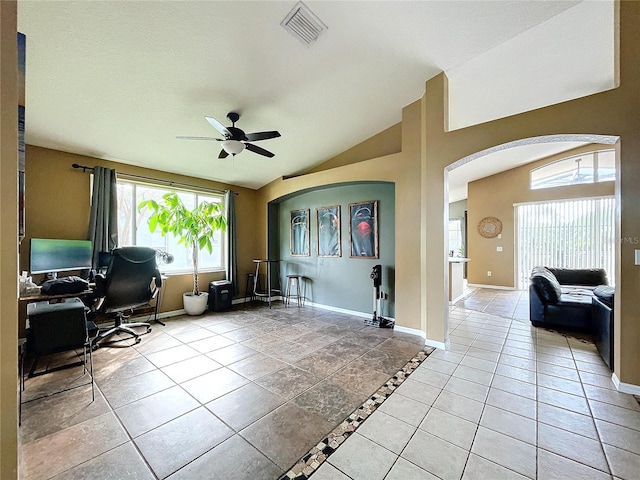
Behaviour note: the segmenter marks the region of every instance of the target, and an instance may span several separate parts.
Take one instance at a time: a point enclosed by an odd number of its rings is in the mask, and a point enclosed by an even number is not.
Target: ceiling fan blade
[[[258,154],[271,158],[274,157],[274,154],[262,148],[249,143],[245,143],[245,145],[246,149]]]
[[[264,132],[258,132],[247,134],[246,135],[248,141],[254,141],[265,140],[279,137],[281,136],[279,132],[277,131],[266,131]]]
[[[231,137],[232,135],[230,131],[222,124],[219,121],[212,117],[205,116],[205,119],[222,135],[226,137]]]
[[[197,140],[217,141],[224,141],[224,139],[220,139],[212,137],[208,137],[190,136],[176,136],[177,139]]]
[[[227,157],[229,154],[223,149],[222,148],[218,157],[219,159],[223,159]]]

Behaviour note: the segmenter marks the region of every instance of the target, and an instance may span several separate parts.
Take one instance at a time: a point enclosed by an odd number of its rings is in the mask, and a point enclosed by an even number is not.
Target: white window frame
[[[449,255],[453,251],[453,257],[466,256],[461,254],[460,250],[464,247],[464,241],[462,225],[463,219],[461,218],[450,218],[448,225],[448,241]],[[452,234],[456,234],[454,236],[459,238],[453,239]],[[452,244],[454,240],[457,240],[453,246]]]
[[[599,166],[598,162],[600,154],[616,152],[612,149],[604,149],[602,150],[596,150],[570,156],[554,161],[533,169],[530,172],[530,189],[534,190],[539,189],[554,188],[566,186],[599,183],[605,181],[614,181],[614,179],[599,179]],[[578,163],[578,169],[580,168],[578,161],[581,159],[586,159],[591,156],[593,163],[593,175],[591,181],[582,181],[576,182],[569,179],[560,183],[549,185],[544,183],[534,184],[534,176],[537,172],[541,172],[547,169],[550,170],[562,163],[567,163],[574,162]],[[543,180],[538,180],[535,182],[547,182],[554,177],[551,176]],[[567,172],[562,175],[568,175],[571,172]]]
[[[217,202],[224,203],[224,194],[203,190],[170,187],[160,183],[142,182],[120,177],[117,182],[119,188],[125,185],[133,187],[133,203],[130,213],[130,223],[132,243],[121,237],[120,224],[120,218],[121,198],[118,199],[118,214],[119,246],[126,246],[124,242],[136,246],[138,228],[149,229],[145,221],[138,227],[136,220],[138,215],[137,210],[138,201],[137,196],[137,188],[142,187],[160,190],[164,193],[173,192],[195,195],[196,205],[200,203],[202,197],[206,197],[206,202],[213,198]],[[201,273],[225,271],[227,248],[227,239],[223,232],[218,231],[215,235],[220,246],[219,266],[207,266],[204,256],[209,254],[205,251],[199,251],[198,272]],[[191,266],[182,268],[172,267],[172,264],[165,264],[159,261],[158,268],[163,274],[174,275],[190,274],[194,271]],[[164,238],[164,247],[148,245],[141,245],[168,251],[168,245],[174,235],[168,234]],[[184,253],[175,251],[175,247],[187,251],[186,247],[181,244],[173,247],[169,253],[175,255]],[[153,235],[159,235],[158,231]]]

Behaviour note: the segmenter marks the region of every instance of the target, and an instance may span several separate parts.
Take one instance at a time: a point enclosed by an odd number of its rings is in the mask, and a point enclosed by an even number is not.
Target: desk
[[[93,297],[94,293],[93,289],[89,289],[81,292],[75,293],[66,294],[48,295],[40,294],[19,296],[19,301],[32,302],[49,301],[49,303],[57,303],[61,300],[66,298],[70,298],[77,297],[83,299],[89,297]]]
[[[253,261],[256,265],[254,281],[254,296],[268,299],[269,307],[271,309],[271,303],[274,292],[282,295],[281,278],[280,280],[279,264],[280,260],[253,259]],[[258,292],[257,287],[260,270],[262,264],[264,264],[266,268],[266,292]],[[277,274],[278,288],[272,288],[271,280],[272,276],[272,268],[274,264],[278,270]]]
[[[19,301],[29,303],[46,301],[50,303],[60,303],[64,301],[64,299],[78,297],[86,304],[90,305],[95,299],[95,291],[91,288],[81,292],[75,293],[50,295],[40,294],[19,296]],[[159,323],[164,326],[165,325],[162,321],[158,320],[158,316],[160,308],[162,292],[162,287],[159,287],[155,305],[154,304],[137,309],[139,314],[148,312],[154,314],[154,322]],[[163,284],[167,277],[163,275],[162,278]],[[88,299],[90,302],[84,301]]]

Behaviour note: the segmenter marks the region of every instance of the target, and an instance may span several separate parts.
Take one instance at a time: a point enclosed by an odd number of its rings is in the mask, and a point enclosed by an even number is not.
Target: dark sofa
[[[600,285],[608,285],[607,273],[602,269],[571,269],[544,267],[534,267],[530,279],[529,303],[530,309],[530,321],[535,326],[546,326],[582,330],[591,330],[592,318],[592,306],[593,290]]]

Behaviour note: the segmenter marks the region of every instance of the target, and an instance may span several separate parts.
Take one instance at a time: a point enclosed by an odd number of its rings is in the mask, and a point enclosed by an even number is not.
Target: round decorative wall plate
[[[480,235],[486,238],[493,238],[502,232],[502,222],[498,218],[492,217],[485,217],[479,222],[478,227],[478,231]]]

